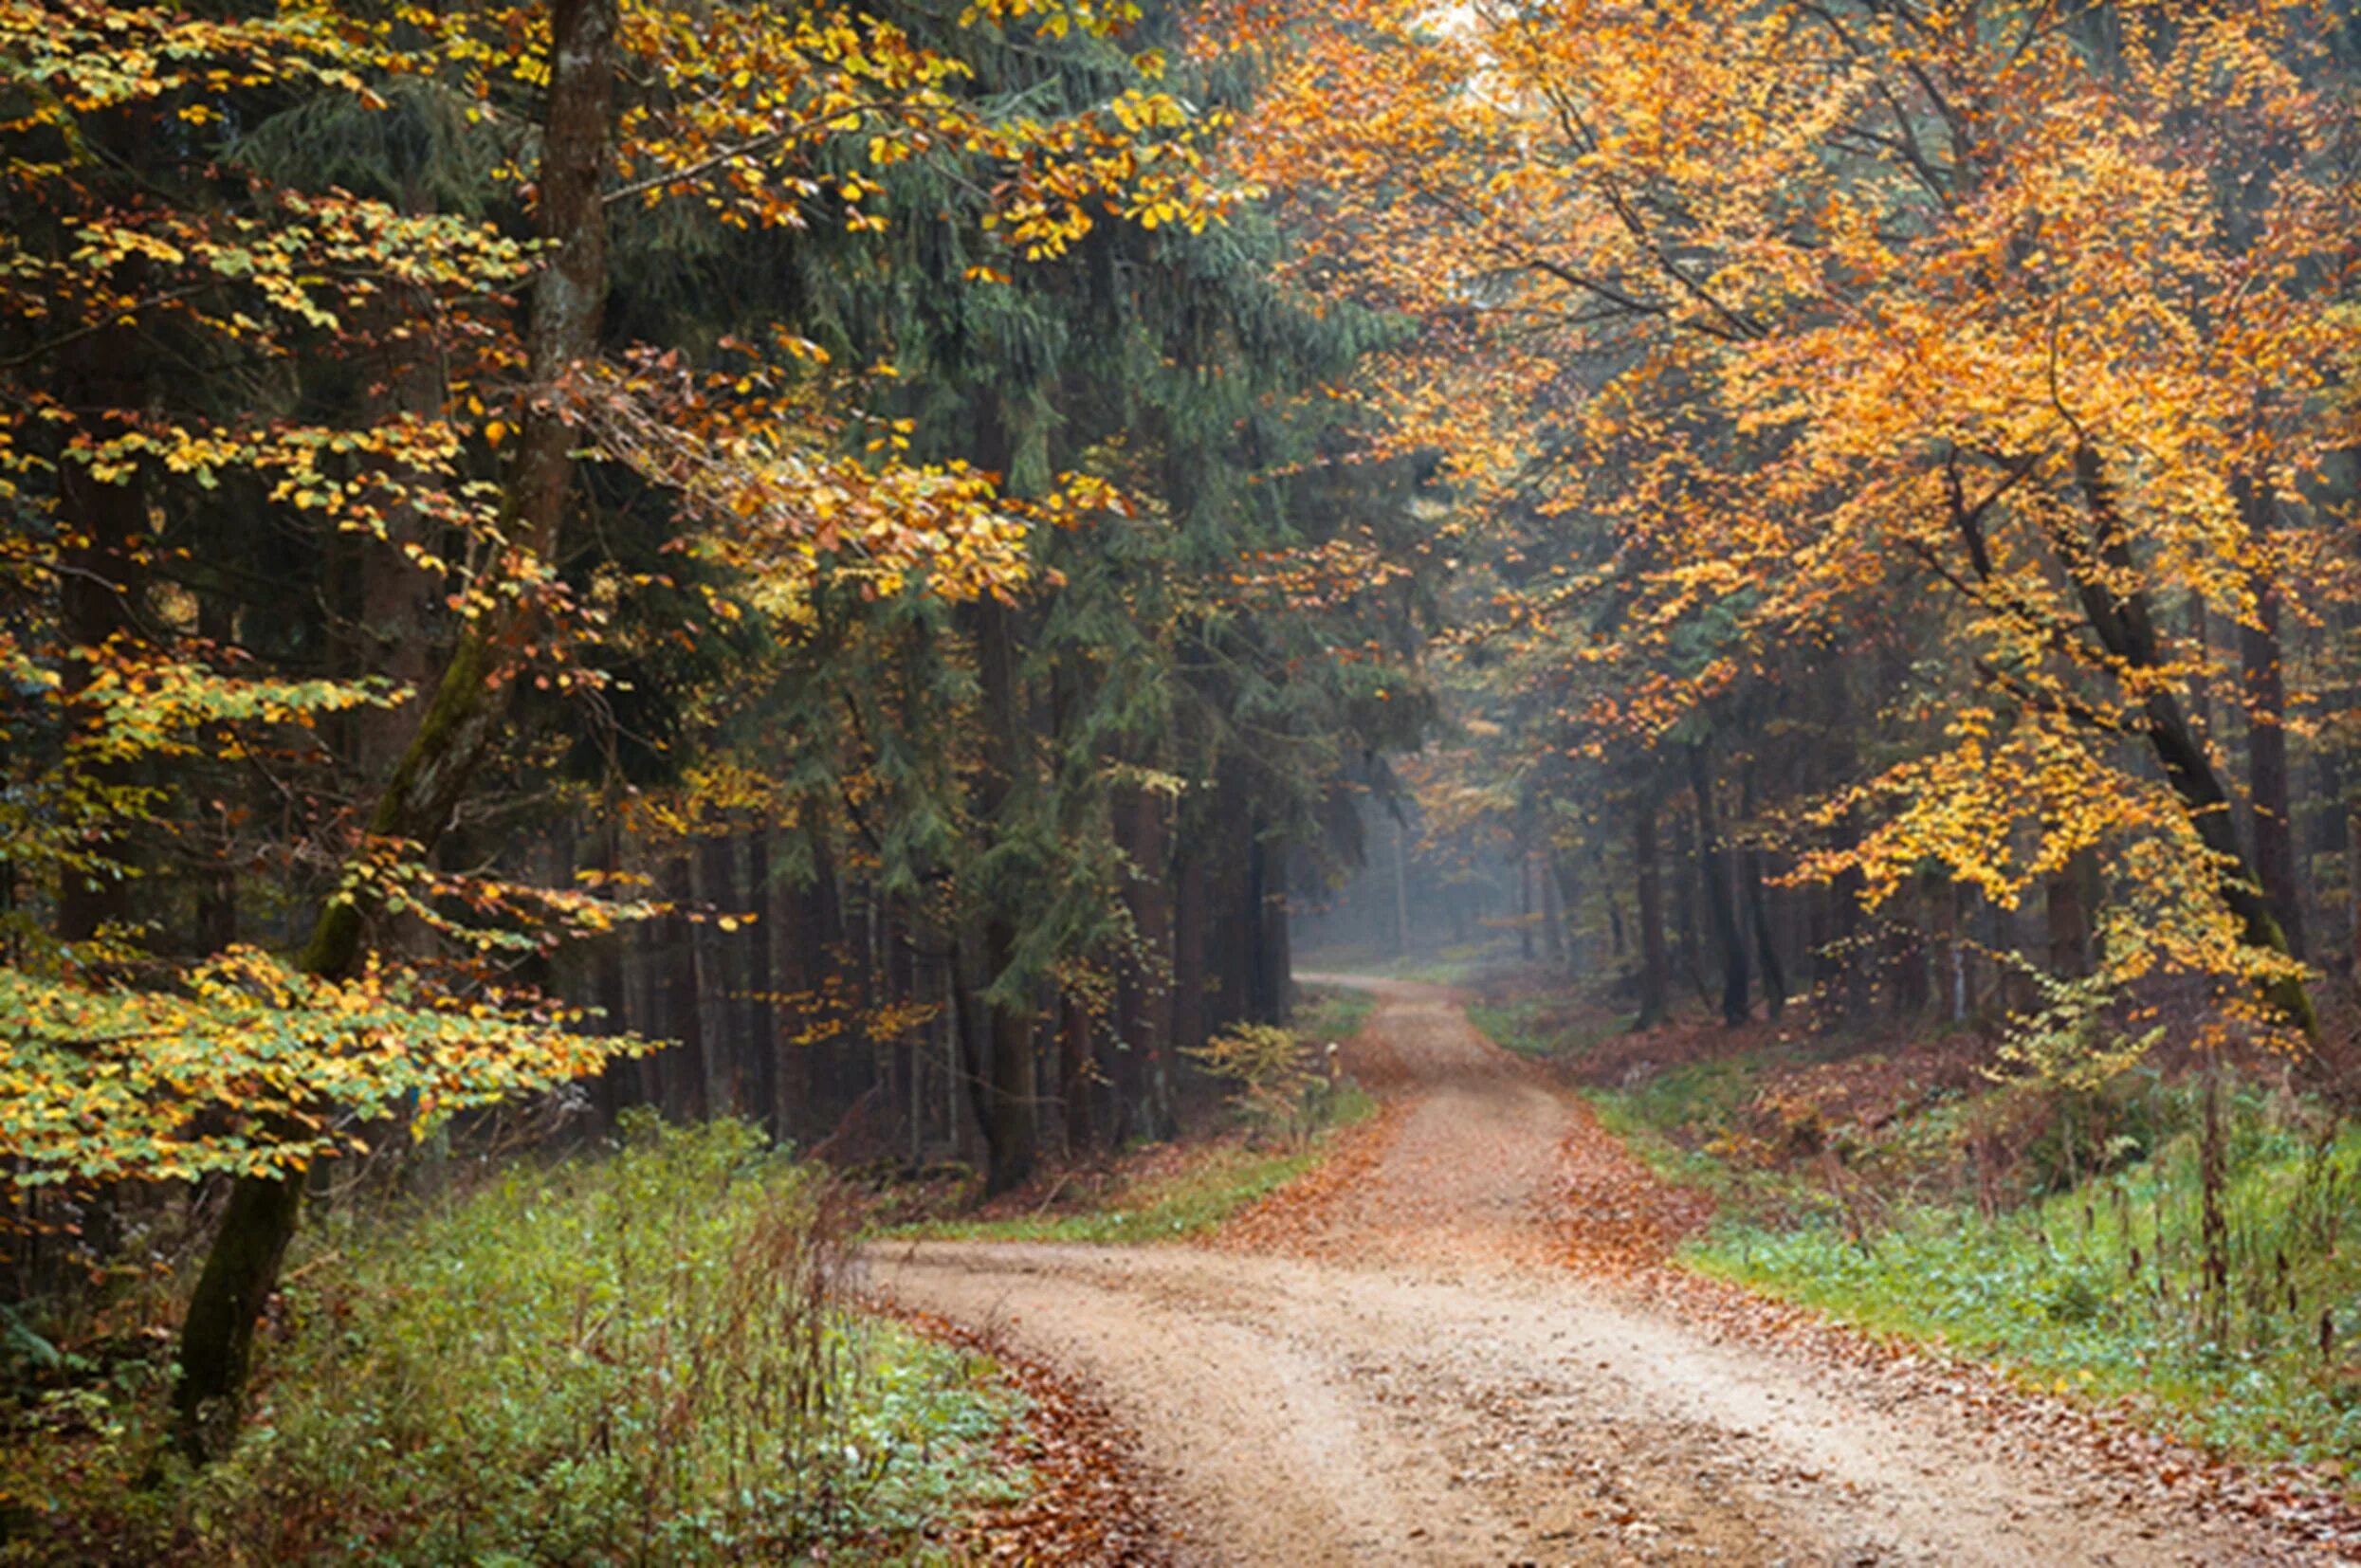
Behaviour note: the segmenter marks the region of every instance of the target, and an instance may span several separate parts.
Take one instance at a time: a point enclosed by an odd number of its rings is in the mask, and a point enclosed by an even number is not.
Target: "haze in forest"
[[[2356,13],[2348,0],[1638,0],[900,4],[0,0],[0,1561],[1580,1560],[2298,1561],[2360,1551],[2354,1094],[2361,972],[2361,546],[2354,503]]]

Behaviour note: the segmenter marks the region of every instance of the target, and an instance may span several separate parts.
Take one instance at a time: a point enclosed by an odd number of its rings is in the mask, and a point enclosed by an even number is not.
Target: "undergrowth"
[[[2331,1130],[2325,1112],[2281,1086],[2224,1076],[2219,1101],[2214,1244],[2207,1243],[2204,1073],[2174,1079],[2142,1066],[2077,1085],[1989,1074],[1990,1053],[1965,1035],[1930,1035],[1892,1053],[1844,1039],[1731,1037],[1709,1026],[1609,1038],[1562,997],[1510,994],[1470,1013],[1501,1045],[1551,1062],[1574,1080],[1600,1118],[1659,1178],[1713,1193],[1720,1219],[1680,1253],[1685,1264],[1861,1326],[1995,1362],[2041,1389],[2129,1402],[2154,1425],[2239,1457],[2320,1464],[2361,1476],[2361,1129]]]
[[[1477,941],[1445,944],[1434,949],[1400,954],[1361,946],[1338,947],[1297,953],[1294,961],[1297,971],[1363,975],[1455,987],[1473,985],[1487,975],[1519,965],[1518,948],[1514,939],[1490,934]]]
[[[931,1526],[1014,1491],[993,1447],[1016,1403],[982,1362],[849,1309],[840,1297],[844,1230],[833,1200],[814,1172],[763,1150],[759,1134],[737,1123],[677,1131],[637,1121],[610,1156],[513,1170],[488,1186],[398,1220],[354,1212],[316,1229],[314,1250],[290,1272],[282,1322],[259,1372],[255,1413],[233,1454],[199,1474],[158,1458],[168,1368],[159,1359],[84,1378],[52,1375],[17,1403],[5,1459],[8,1538],[0,1561],[503,1563],[779,1560],[811,1552],[914,1549]]]
[[[1968,1202],[1907,1204],[1864,1231],[1831,1214],[1776,1230],[1745,1223],[1722,1226],[1685,1253],[1692,1265],[1878,1331],[1938,1341],[1967,1355],[1999,1361],[2044,1387],[2132,1400],[2164,1424],[2213,1448],[2254,1457],[2334,1464],[2349,1476],[2361,1467],[2361,1362],[2349,1348],[2361,1329],[2361,1253],[2346,1231],[2361,1170],[2361,1134],[2349,1129],[2328,1144],[2263,1096],[2247,1094],[2234,1102],[2229,1176],[2221,1199],[2227,1238],[2227,1283],[2217,1307],[2209,1300],[2197,1134],[2177,1132],[2151,1158],[2022,1206],[1987,1213]]]

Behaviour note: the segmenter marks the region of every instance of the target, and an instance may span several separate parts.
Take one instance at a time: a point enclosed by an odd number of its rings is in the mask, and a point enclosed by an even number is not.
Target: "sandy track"
[[[1446,992],[1400,982],[1355,981],[1380,993],[1381,1008],[1357,1048],[1354,1069],[1404,1100],[1394,1134],[1369,1180],[1333,1204],[1309,1258],[1257,1256],[1200,1249],[935,1244],[873,1255],[876,1284],[913,1307],[996,1330],[1089,1384],[1135,1430],[1181,1561],[1226,1564],[1619,1562],[2117,1564],[2301,1560],[2231,1526],[2178,1520],[1976,1424],[1954,1407],[1916,1397],[1864,1370],[1725,1341],[1553,1265],[1548,1212],[1570,1108],[1470,1027]]]

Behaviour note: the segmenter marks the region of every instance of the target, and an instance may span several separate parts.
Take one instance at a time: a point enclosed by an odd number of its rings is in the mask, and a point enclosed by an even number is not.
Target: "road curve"
[[[1201,1249],[925,1243],[872,1251],[874,1285],[910,1307],[992,1330],[1090,1386],[1140,1437],[1142,1466],[1174,1531],[1172,1559],[1205,1564],[1789,1563],[2067,1564],[2271,1563],[2307,1559],[2237,1525],[2182,1518],[2106,1480],[1864,1369],[1711,1337],[1689,1322],[1557,1265],[1551,1225],[1566,1205],[1558,1155],[1576,1114],[1564,1100],[1477,1033],[1440,988],[1336,976],[1378,993],[1381,1007],[1350,1050],[1350,1066],[1398,1102],[1389,1140],[1367,1177],[1331,1203],[1309,1258]]]

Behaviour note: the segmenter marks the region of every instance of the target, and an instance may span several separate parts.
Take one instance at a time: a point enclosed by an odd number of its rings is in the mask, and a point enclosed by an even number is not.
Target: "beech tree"
[[[1688,743],[1713,706],[1760,704],[1812,652],[1851,659],[1890,627],[1922,656],[1884,700],[1915,714],[1906,756],[1821,770],[1787,811],[1798,875],[1850,884],[1872,912],[1893,903],[1930,864],[2004,912],[2097,852],[2114,873],[2099,952],[2118,981],[2162,971],[2250,983],[2299,1035],[2315,1025],[2286,912],[2295,909],[2285,740],[2311,698],[2285,667],[2275,584],[2296,576],[2345,595],[2352,563],[2328,507],[2348,432],[2350,190],[2334,150],[2341,15],[2302,3],[2215,11],[2145,6],[1709,4],[1474,9],[1449,16],[1387,5],[1320,6],[1287,21],[1255,166],[1318,237],[1296,274],[1303,288],[1416,313],[1425,339],[1365,393],[1394,420],[1394,442],[1440,450],[1466,491],[1509,523],[1515,558],[1547,564],[1501,613],[1499,635],[1559,647],[1579,671],[1563,742],[1597,754]],[[2242,792],[2197,704],[2244,713],[2248,775]],[[1701,820],[1717,793],[1711,767],[1689,779],[1707,863],[1720,856]],[[1714,902],[1734,997],[1745,955]],[[2206,630],[2236,626],[2243,650],[2234,669]]]

